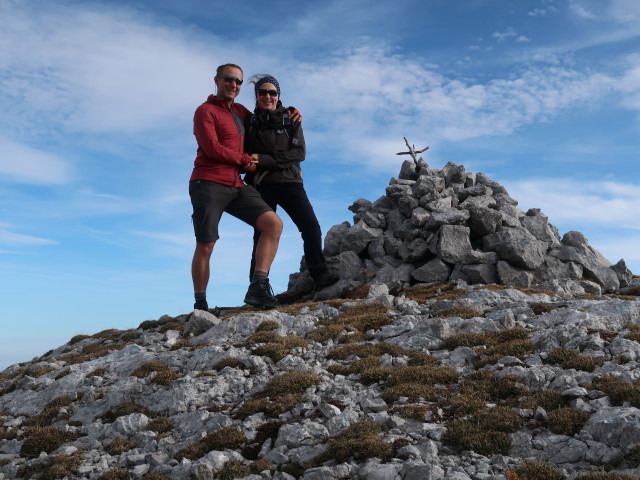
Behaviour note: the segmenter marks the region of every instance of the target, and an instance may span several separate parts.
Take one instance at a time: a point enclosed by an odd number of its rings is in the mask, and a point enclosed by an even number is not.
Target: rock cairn
[[[558,230],[539,209],[521,210],[505,188],[482,173],[467,172],[463,166],[449,161],[442,170],[432,169],[421,158],[416,161],[404,161],[398,178],[392,178],[384,195],[373,202],[363,199],[356,200],[349,208],[354,214],[352,226],[347,222],[333,226],[325,237],[324,252],[331,270],[340,276],[340,281],[316,295],[316,299],[338,297],[363,285],[378,282],[387,284],[392,288],[441,281],[463,280],[470,284],[498,284],[549,289],[559,293],[591,293],[612,292],[627,287],[632,276],[623,259],[613,265],[591,246],[582,233],[571,231],[560,237]],[[303,260],[300,273],[291,275],[288,290],[292,294],[309,290],[312,284]]]

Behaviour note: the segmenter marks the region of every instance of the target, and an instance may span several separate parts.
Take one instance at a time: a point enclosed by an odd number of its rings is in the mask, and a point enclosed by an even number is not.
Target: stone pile
[[[347,222],[333,226],[326,235],[324,249],[331,270],[340,276],[340,281],[316,295],[316,300],[339,296],[362,285],[380,282],[393,288],[438,281],[463,280],[470,284],[497,284],[550,289],[559,293],[596,293],[617,291],[628,286],[632,275],[622,259],[614,266],[591,246],[582,233],[571,231],[562,236],[539,209],[521,210],[505,188],[481,173],[467,172],[463,166],[449,161],[442,170],[431,169],[423,160],[403,162],[398,179],[392,177],[385,194],[373,202],[363,199],[356,200],[349,208],[354,214],[352,226]],[[291,275],[288,289],[291,294],[309,290],[311,281],[303,261],[300,273]]]
[[[203,312],[146,322],[129,331],[107,330],[91,336],[81,336],[31,362],[15,365],[0,373],[0,479],[28,478],[182,480],[232,479],[489,480],[528,478],[514,473],[535,461],[559,475],[541,478],[640,479],[640,397],[601,390],[618,382],[631,393],[640,377],[640,297],[582,299],[540,290],[470,286],[460,282],[429,289],[411,289],[393,296],[385,284],[373,284],[364,298],[320,303],[302,303],[267,312]],[[448,435],[456,423],[487,410],[511,415],[511,433],[491,433],[507,439],[498,452],[477,452],[456,444]],[[530,347],[488,356],[484,346],[450,339],[487,338],[505,333]],[[390,396],[393,374],[420,371],[445,373],[444,377],[406,386],[407,392]],[[561,403],[576,423],[557,434],[550,397]],[[580,355],[584,364],[564,365],[550,358],[559,349]],[[483,379],[498,389],[488,397],[482,397],[483,387],[473,387],[474,395],[457,396]],[[438,398],[423,398],[430,393],[407,394],[428,384],[438,393]],[[605,466],[618,476],[583,477],[590,472],[602,472]],[[463,309],[477,313],[472,319],[450,314]],[[366,432],[349,441],[344,433],[355,431]],[[632,278],[629,285],[640,291],[640,278]]]

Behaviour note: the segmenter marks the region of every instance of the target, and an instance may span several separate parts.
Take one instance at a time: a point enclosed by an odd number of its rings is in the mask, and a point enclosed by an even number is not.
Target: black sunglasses
[[[228,75],[218,75],[218,78],[220,78],[226,82],[229,83],[235,82],[237,86],[242,85],[243,81],[244,80]]]
[[[258,94],[259,96],[263,96],[270,95],[271,97],[275,97],[279,95],[278,94],[277,90],[258,89]]]

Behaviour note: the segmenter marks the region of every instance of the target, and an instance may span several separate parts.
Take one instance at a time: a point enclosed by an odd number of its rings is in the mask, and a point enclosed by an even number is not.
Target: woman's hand
[[[245,164],[243,170],[247,173],[252,173],[256,171],[259,160],[259,155],[257,154],[253,154],[251,155],[252,161],[247,164]]]
[[[291,106],[287,108],[287,110],[289,117],[292,122],[302,122],[302,116],[299,111],[299,110],[294,107]]]

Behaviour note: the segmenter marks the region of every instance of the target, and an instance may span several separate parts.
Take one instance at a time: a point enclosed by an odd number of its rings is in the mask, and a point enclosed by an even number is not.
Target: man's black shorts
[[[189,192],[193,208],[192,221],[197,242],[205,243],[218,241],[218,226],[222,213],[226,212],[254,227],[259,216],[266,212],[273,211],[262,199],[256,189],[252,186],[233,187],[205,180],[194,180],[189,182]]]

